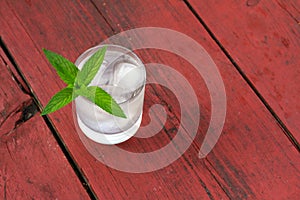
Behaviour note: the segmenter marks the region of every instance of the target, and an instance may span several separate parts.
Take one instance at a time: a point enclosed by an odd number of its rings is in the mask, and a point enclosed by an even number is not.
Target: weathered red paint
[[[12,25],[15,31],[0,31],[1,35],[41,103],[45,105],[52,95],[64,86],[41,53],[42,47],[61,53],[73,61],[85,50],[117,32],[137,27],[150,26],[166,27],[185,33],[199,42],[210,54],[216,63],[224,80],[227,94],[227,116],[225,126],[221,137],[217,145],[206,159],[199,160],[198,151],[209,123],[210,115],[210,104],[209,95],[201,76],[197,74],[187,62],[173,55],[164,52],[152,50],[137,52],[145,62],[155,62],[167,64],[181,73],[189,80],[197,95],[201,111],[201,118],[199,131],[192,145],[181,158],[167,167],[158,171],[142,174],[133,174],[117,171],[105,166],[90,155],[84,147],[79,139],[73,124],[71,106],[66,107],[59,111],[50,115],[52,121],[73,157],[83,171],[96,194],[101,199],[119,199],[123,198],[138,199],[246,199],[267,199],[271,198],[286,199],[295,199],[299,193],[299,154],[283,133],[276,121],[221,51],[205,30],[182,1],[148,1],[95,1],[96,8],[89,1],[49,1],[25,3],[27,2],[1,1],[0,13],[7,13],[0,20],[2,30],[11,30]],[[163,100],[173,107],[168,113],[170,117],[163,130],[153,138],[143,140],[132,139],[118,146],[132,151],[141,152],[157,149],[169,142],[180,122],[180,110],[177,105],[177,101],[169,97],[168,91],[158,86],[148,86],[145,99],[145,111],[154,103],[159,103]],[[186,111],[190,116],[192,111]],[[24,38],[19,41],[15,38]]]
[[[70,165],[44,121],[42,117],[37,115],[26,121],[24,115],[24,108],[30,106],[33,102],[30,96],[22,92],[21,88],[17,84],[16,79],[19,79],[18,74],[13,74],[9,72],[13,67],[2,50],[0,48],[0,65],[1,69],[0,74],[1,79],[0,90],[0,156],[0,199],[9,199],[87,199],[88,195]]]
[[[300,62],[300,57],[298,52],[300,51],[300,14],[299,16],[300,1],[296,0],[287,1],[283,0],[273,1],[263,1],[255,0],[242,1],[226,0],[221,2],[214,0],[210,1],[200,0],[189,0],[192,6],[230,55],[235,61],[242,71],[249,79],[266,101],[287,127],[299,143],[300,139],[300,103],[300,72],[299,68]]]

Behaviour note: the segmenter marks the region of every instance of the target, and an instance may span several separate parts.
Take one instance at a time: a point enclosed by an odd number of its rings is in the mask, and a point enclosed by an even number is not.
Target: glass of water
[[[86,61],[98,50],[103,47],[106,46],[107,48],[103,62],[98,72],[92,81],[89,86],[99,86],[112,96],[123,110],[127,117],[128,118],[122,118],[111,115],[84,97],[80,96],[75,99],[75,111],[78,124],[83,133],[89,138],[96,142],[103,144],[117,144],[126,141],[136,133],[141,123],[146,79],[146,71],[142,62],[138,57],[138,56],[128,49],[120,46],[108,44],[110,45],[100,45],[89,49],[85,52],[77,59],[75,63],[78,68],[81,69]]]

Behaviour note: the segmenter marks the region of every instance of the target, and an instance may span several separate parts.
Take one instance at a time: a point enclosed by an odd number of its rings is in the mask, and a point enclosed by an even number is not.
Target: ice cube
[[[113,85],[117,85],[120,87],[125,88],[130,91],[132,92],[143,85],[143,82],[144,78],[140,78],[146,75],[145,74],[143,68],[127,62],[117,63],[114,69],[114,72]]]

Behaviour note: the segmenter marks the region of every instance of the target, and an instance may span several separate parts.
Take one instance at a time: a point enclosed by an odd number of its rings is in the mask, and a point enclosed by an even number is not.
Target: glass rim
[[[139,88],[143,87],[137,94],[130,98],[126,99],[126,100],[119,103],[117,104],[120,105],[121,105],[133,100],[142,92],[144,92],[144,90],[146,83],[146,70],[145,66],[139,57],[131,50],[125,47],[119,45],[113,44],[100,44],[90,48],[85,51],[76,59],[75,64],[77,68],[84,59],[85,57],[89,56],[89,53],[93,51],[95,51],[106,46],[108,50],[110,48],[120,49],[124,51],[124,54],[128,55],[132,57],[137,61],[139,69],[140,68],[144,68],[144,73],[143,80],[142,84],[137,88]],[[88,103],[94,104],[95,103],[91,102],[86,98],[82,96],[77,96],[82,98],[88,101]],[[110,85],[108,84],[103,86],[110,86],[114,87],[114,85]],[[99,87],[103,89],[100,85]],[[76,98],[75,101],[76,103]]]

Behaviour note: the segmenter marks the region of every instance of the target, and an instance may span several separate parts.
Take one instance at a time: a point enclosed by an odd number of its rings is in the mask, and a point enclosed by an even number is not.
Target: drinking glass
[[[110,114],[103,110],[93,103],[84,97],[80,96],[75,99],[75,109],[77,121],[80,128],[87,137],[96,142],[103,144],[117,144],[126,141],[136,133],[141,123],[142,117],[146,76],[146,70],[141,60],[130,50],[120,46],[108,44],[108,45],[99,45],[89,49],[79,56],[75,63],[75,64],[80,70],[86,61],[98,50],[103,47],[106,46],[107,48],[103,62],[95,77],[88,86],[99,86],[112,96],[123,110],[127,118],[121,118]]]

